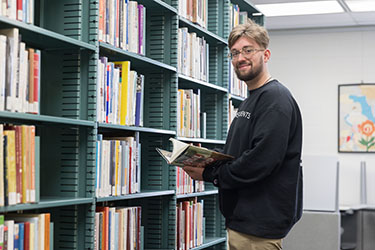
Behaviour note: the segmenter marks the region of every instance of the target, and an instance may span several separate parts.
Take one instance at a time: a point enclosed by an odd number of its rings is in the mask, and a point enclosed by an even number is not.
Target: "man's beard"
[[[245,73],[241,73],[241,71],[239,71],[237,67],[234,67],[236,74],[238,79],[247,82],[245,81],[250,81],[256,78],[263,70],[262,58],[260,58],[259,66],[256,68],[254,68],[252,64],[250,65],[251,69],[249,71]]]

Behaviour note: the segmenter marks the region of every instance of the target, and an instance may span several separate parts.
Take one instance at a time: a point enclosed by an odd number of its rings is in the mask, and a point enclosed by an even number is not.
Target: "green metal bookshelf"
[[[108,57],[112,61],[131,61],[132,68],[136,69],[141,70],[146,67],[148,71],[151,70],[157,71],[166,70],[176,72],[176,68],[169,65],[135,53],[124,50],[120,48],[117,48],[109,44],[104,43],[100,42],[99,45],[101,54]]]
[[[225,222],[219,210],[218,191],[212,184],[206,184],[204,192],[176,195],[176,168],[167,165],[154,148],[171,149],[170,137],[175,137],[183,141],[201,143],[206,147],[224,146],[228,127],[228,101],[230,97],[238,105],[243,99],[228,95],[229,64],[227,42],[229,31],[229,3],[237,4],[259,23],[263,23],[264,16],[246,0],[208,0],[208,25],[206,29],[179,15],[179,0],[138,0],[146,9],[146,53],[142,56],[99,41],[99,0],[35,0],[35,20],[33,25],[0,16],[0,29],[18,28],[23,41],[29,46],[41,50],[40,111],[38,115],[0,111],[0,121],[4,123],[36,125],[36,136],[40,138],[37,177],[38,185],[38,203],[0,207],[0,213],[39,212],[49,212],[54,226],[53,234],[54,249],[94,250],[95,232],[95,210],[97,205],[108,205],[121,206],[136,205],[142,207],[143,249],[175,249],[176,239],[176,207],[178,200],[196,198],[204,201],[205,239],[203,245],[191,249],[226,249],[226,239]],[[105,55],[111,61],[130,61],[132,69],[145,75],[144,110],[144,127],[98,123],[96,117],[98,58]],[[122,196],[95,197],[96,159],[96,139],[101,132],[120,136],[139,132],[141,145],[141,192]],[[209,43],[209,65],[207,81],[202,81],[180,74],[177,67],[178,31],[179,27],[186,27]],[[180,88],[201,89],[201,111],[207,113],[207,126],[206,138],[177,137],[177,93]]]

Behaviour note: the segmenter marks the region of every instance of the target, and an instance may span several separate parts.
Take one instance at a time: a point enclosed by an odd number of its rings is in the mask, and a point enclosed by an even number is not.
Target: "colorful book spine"
[[[4,250],[4,215],[0,215],[0,250]]]
[[[6,130],[5,129],[4,134],[7,138],[7,145],[6,150],[7,148],[6,164],[5,169],[6,167],[6,174],[5,179],[6,179],[8,183],[7,187],[8,197],[8,205],[13,205],[17,204],[17,194],[16,173],[16,163],[15,142],[15,131],[11,130]]]
[[[5,204],[4,185],[4,143],[3,128],[3,124],[0,124],[0,206],[4,206]]]
[[[19,222],[17,223],[19,230],[19,250],[24,250],[24,224],[23,222]]]

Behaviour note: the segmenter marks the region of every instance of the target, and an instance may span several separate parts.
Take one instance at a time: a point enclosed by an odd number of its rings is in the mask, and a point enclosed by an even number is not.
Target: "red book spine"
[[[97,207],[96,210],[98,212],[103,212],[103,217],[102,234],[102,250],[108,250],[108,249],[109,241],[108,243],[109,235],[109,230],[108,225],[109,227],[109,207]]]
[[[23,21],[23,9],[22,2],[24,1],[20,0],[17,0],[17,20],[22,21]]]
[[[24,222],[24,250],[30,250],[30,222]]]
[[[37,53],[34,53],[34,101],[38,102],[38,91],[39,73],[39,68],[40,64],[39,63],[40,59],[39,57],[39,53],[35,52]]]

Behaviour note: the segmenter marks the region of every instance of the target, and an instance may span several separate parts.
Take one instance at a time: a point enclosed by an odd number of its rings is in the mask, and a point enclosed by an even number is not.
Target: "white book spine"
[[[5,227],[6,225],[8,229],[7,240],[7,250],[14,250],[14,220],[6,220],[4,223]]]
[[[8,0],[7,3],[8,3],[7,6],[7,16],[11,19],[16,19],[17,17],[17,0]]]
[[[6,72],[7,66],[6,62],[7,62],[6,58],[7,44],[7,40],[6,36],[2,35],[0,35],[0,111],[3,111],[5,107],[5,98],[6,76]]]
[[[22,82],[21,87],[22,85],[21,92],[22,108],[22,112],[27,112],[28,110],[28,104],[27,100],[28,100],[27,94],[28,76],[29,65],[28,56],[28,52],[27,50],[23,50],[24,57],[22,69]]]

